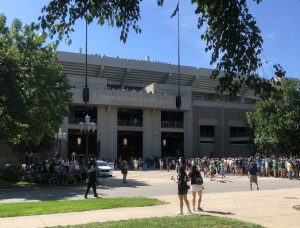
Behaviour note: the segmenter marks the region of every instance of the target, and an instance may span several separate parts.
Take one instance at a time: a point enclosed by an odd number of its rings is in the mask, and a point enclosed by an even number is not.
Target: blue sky
[[[143,0],[141,7],[141,17],[140,25],[142,29],[142,34],[135,34],[132,30],[125,45],[119,39],[120,32],[116,28],[102,27],[97,26],[95,23],[89,26],[88,53],[93,54],[98,54],[115,57],[138,59],[145,59],[148,55],[152,61],[157,61],[175,64],[177,63],[177,23],[176,18],[169,19],[176,6],[177,1],[173,0],[165,0],[164,7],[157,7],[156,0]],[[254,15],[261,30],[264,41],[264,55],[269,63],[265,63],[259,74],[263,76],[264,72],[269,79],[273,73],[270,66],[274,63],[278,63],[282,65],[287,72],[287,76],[300,78],[300,0],[264,0],[258,7],[253,1],[248,0],[251,13]],[[185,0],[181,0],[181,65],[211,68],[215,67],[210,65],[210,54],[204,52],[205,43],[200,40],[201,31],[196,28],[197,17],[194,13],[195,6],[191,5],[190,1]],[[0,12],[6,14],[9,24],[13,18],[18,18],[25,23],[29,23],[36,20],[40,13],[40,9],[50,1],[44,0],[0,0]],[[85,48],[84,21],[78,21],[75,28],[75,33],[72,34],[72,46],[61,43],[58,49],[63,51],[78,52],[80,47]]]

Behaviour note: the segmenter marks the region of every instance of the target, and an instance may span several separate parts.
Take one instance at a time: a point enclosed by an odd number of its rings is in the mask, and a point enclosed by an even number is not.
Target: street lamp
[[[123,145],[126,146],[127,146],[128,142],[127,138],[124,138],[123,141]]]
[[[163,139],[162,141],[163,149],[162,153],[163,152],[162,158],[163,157],[167,156],[166,155],[166,151],[167,139]]]
[[[163,146],[166,146],[167,142],[167,140],[165,139],[163,139]]]
[[[59,128],[59,132],[55,134],[55,136],[59,146],[59,150],[57,151],[59,151],[59,155],[61,155],[61,144],[63,140],[66,140],[66,133],[62,131],[62,128]]]
[[[80,131],[81,133],[85,133],[86,141],[85,156],[85,161],[87,166],[88,162],[88,139],[89,135],[92,131],[93,134],[97,127],[96,123],[90,122],[90,115],[89,117],[88,114],[85,116],[85,120],[83,123],[82,121],[79,123],[80,127]]]

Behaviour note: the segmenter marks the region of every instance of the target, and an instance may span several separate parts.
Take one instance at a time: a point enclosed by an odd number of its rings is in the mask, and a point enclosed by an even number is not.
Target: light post
[[[166,150],[167,140],[165,139],[162,140],[163,148],[163,156],[161,157],[166,156]]]
[[[127,160],[127,158],[131,156],[129,156],[128,157],[127,151],[128,140],[125,136],[125,138],[123,138],[123,145],[124,151],[123,156],[123,160]]]
[[[97,128],[96,123],[90,122],[90,115],[89,117],[88,114],[85,116],[85,120],[83,123],[82,121],[79,123],[80,127],[80,131],[81,133],[85,133],[86,140],[85,149],[85,160],[86,166],[88,163],[88,140],[90,132],[94,133],[94,132],[96,129]]]
[[[66,134],[67,133],[63,132],[62,128],[59,128],[59,132],[55,134],[55,137],[58,143],[59,149],[58,147],[59,155],[61,155],[61,144],[63,140],[66,140]]]

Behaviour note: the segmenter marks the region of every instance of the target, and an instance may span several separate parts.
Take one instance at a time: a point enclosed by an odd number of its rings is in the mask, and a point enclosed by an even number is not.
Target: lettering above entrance
[[[118,106],[137,107],[148,108],[169,109],[176,109],[176,96],[164,94],[154,94],[135,92],[130,91],[114,90],[106,90],[90,89],[90,99],[89,104],[98,105],[107,105]],[[71,90],[73,93],[73,103],[82,103],[81,90],[78,88],[74,88]],[[181,110],[191,110],[191,98],[182,96],[182,103]]]

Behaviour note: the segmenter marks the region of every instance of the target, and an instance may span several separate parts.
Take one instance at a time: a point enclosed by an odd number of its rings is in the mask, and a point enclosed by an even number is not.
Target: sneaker
[[[176,213],[176,215],[183,215],[183,213],[179,211],[179,212]]]
[[[259,187],[257,187],[257,190],[259,190]]]
[[[87,199],[87,196],[85,194],[84,198]]]
[[[191,210],[195,211],[197,210],[193,209]]]
[[[193,214],[192,211],[187,211],[188,216],[189,215]]]
[[[199,211],[203,211],[204,210],[200,207],[196,209]]]

